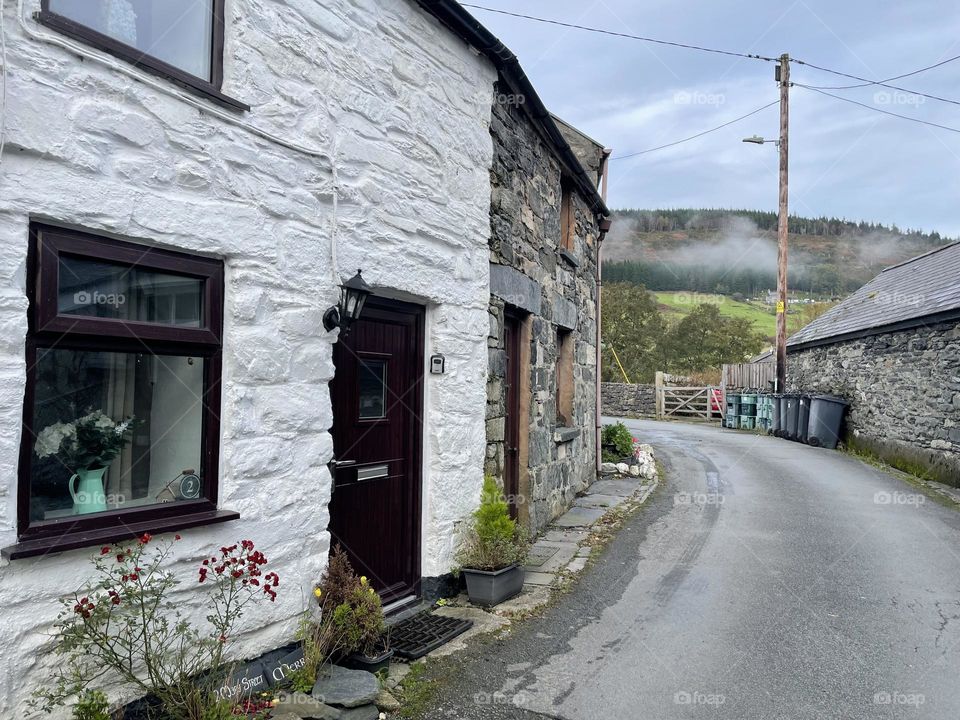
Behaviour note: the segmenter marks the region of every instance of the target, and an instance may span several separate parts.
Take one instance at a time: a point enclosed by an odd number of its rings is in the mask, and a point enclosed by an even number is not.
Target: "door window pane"
[[[386,363],[382,361],[361,360],[358,367],[359,389],[359,419],[380,419],[385,417],[386,401]]]
[[[50,10],[149,55],[205,80],[211,81],[211,71],[213,28],[213,0],[49,0]]]
[[[82,258],[61,254],[59,262],[58,293],[58,312],[64,314],[132,321],[160,323],[195,328],[202,327],[202,298],[204,281],[200,279]]]
[[[203,496],[201,459],[204,359],[197,357],[56,349],[38,349],[30,488],[30,520],[45,520],[193,499]]]

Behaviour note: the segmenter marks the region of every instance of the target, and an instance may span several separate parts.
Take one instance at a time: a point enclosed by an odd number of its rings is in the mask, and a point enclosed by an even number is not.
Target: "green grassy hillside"
[[[773,308],[761,303],[746,301],[736,301],[725,295],[684,292],[653,292],[661,310],[671,322],[678,320],[688,313],[698,304],[715,304],[723,316],[734,318],[745,318],[751,321],[754,328],[772,341],[776,334],[776,316]],[[806,310],[807,306],[803,306],[804,310],[792,307],[788,315],[788,333],[798,330],[810,321],[803,318],[813,310]]]

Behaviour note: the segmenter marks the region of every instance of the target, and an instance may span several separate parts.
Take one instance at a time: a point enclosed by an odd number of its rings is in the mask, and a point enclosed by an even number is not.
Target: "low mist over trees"
[[[604,244],[604,277],[610,281],[642,284],[651,291],[685,290],[753,297],[776,287],[777,247],[777,213],[742,210],[681,208],[661,210],[615,210],[612,229]],[[868,222],[853,222],[833,217],[808,218],[791,215],[789,222],[790,241],[789,288],[819,296],[842,296],[856,289],[887,267],[950,241],[934,231],[929,233]]]
[[[686,265],[660,260],[642,261],[604,262],[603,267],[603,278],[609,282],[621,282],[644,285],[648,289],[654,291],[682,290],[729,295],[739,293],[747,297],[754,297],[777,286],[776,271],[752,268],[748,259],[744,259],[741,267],[731,267],[700,265]],[[830,264],[808,266],[791,274],[790,287],[792,291],[808,292],[818,295],[843,295],[855,290],[864,283],[861,277],[844,277],[838,267]]]
[[[776,212],[741,209],[699,208],[679,208],[674,209],[620,209],[615,211],[617,216],[634,220],[640,232],[659,232],[681,230],[724,230],[731,218],[747,218],[761,231],[777,231],[778,217]],[[897,225],[888,226],[883,224],[863,221],[856,222],[830,217],[809,218],[792,215],[788,217],[788,230],[790,234],[833,236],[863,236],[873,234],[898,235],[917,239],[921,242],[937,246],[946,242],[937,232],[926,233],[918,229],[901,230]]]
[[[725,363],[740,362],[759,352],[767,344],[763,335],[754,331],[749,320],[722,316],[715,304],[696,305],[691,312],[675,323],[669,323],[659,309],[657,301],[643,286],[623,283],[606,283],[602,290],[602,380],[609,382],[623,382],[624,378],[614,356],[614,350],[630,381],[636,383],[651,383],[657,370],[677,374],[700,373],[718,368]]]

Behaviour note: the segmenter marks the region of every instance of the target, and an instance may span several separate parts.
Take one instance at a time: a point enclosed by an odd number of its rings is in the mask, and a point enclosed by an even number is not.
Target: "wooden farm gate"
[[[723,397],[720,389],[713,386],[693,386],[685,384],[671,384],[679,380],[688,380],[684,378],[679,378],[660,372],[656,372],[656,401],[657,419],[694,419],[711,420],[718,416],[723,407]]]

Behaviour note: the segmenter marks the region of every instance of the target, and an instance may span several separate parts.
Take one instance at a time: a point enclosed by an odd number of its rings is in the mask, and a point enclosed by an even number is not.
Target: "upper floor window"
[[[247,106],[220,93],[223,76],[224,0],[42,0],[40,22],[145,69],[212,96],[219,101],[243,109]]]
[[[29,256],[29,329],[26,346],[27,375],[19,467],[18,545],[4,550],[10,558],[118,539],[138,530],[152,532],[230,519],[237,514],[217,510],[223,271],[222,262],[39,224],[31,226]]]

